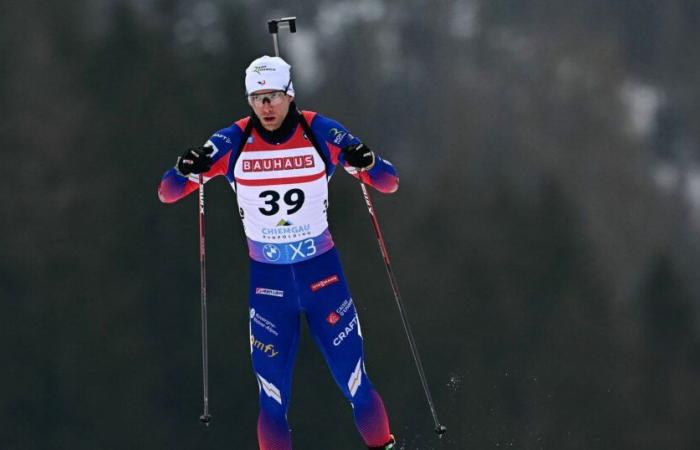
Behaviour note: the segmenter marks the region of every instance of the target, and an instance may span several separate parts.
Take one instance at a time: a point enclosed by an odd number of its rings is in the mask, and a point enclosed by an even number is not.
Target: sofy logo
[[[271,358],[277,356],[279,352],[276,351],[273,344],[266,344],[256,338],[251,333],[250,338],[251,348],[256,349]]]

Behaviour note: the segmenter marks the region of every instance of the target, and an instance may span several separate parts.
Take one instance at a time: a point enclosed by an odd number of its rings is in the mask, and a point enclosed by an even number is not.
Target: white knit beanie
[[[294,89],[291,80],[291,66],[279,57],[272,57],[265,55],[253,61],[246,70],[245,83],[247,95],[253,93],[259,90],[278,90],[285,91],[289,96],[294,96]]]

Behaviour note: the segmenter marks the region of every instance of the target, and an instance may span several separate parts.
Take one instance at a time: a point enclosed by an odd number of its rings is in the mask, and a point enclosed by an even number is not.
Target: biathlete
[[[253,114],[213,134],[203,147],[189,148],[164,175],[159,185],[159,198],[166,203],[175,202],[198,189],[198,175],[202,174],[205,182],[219,175],[225,176],[235,192],[250,255],[249,324],[251,359],[259,387],[258,441],[260,450],[288,450],[292,448],[290,431],[287,419],[293,366],[298,344],[301,313],[305,314],[312,335],[331,370],[336,383],[352,406],[356,428],[369,449],[392,449],[395,443],[382,399],[372,385],[365,370],[360,322],[327,224],[328,183],[338,164],[358,179],[384,193],[392,193],[398,189],[398,178],[394,167],[371,150],[339,123],[314,112],[297,110],[290,67],[282,58],[264,56],[253,61],[246,70],[245,83],[247,99]]]

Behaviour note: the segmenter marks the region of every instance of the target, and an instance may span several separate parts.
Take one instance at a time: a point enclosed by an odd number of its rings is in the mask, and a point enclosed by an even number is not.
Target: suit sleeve
[[[232,153],[238,148],[243,132],[237,124],[235,124],[213,134],[210,138],[204,145],[208,147],[212,147],[214,151],[211,156],[214,161],[210,170],[203,174],[204,183],[217,176],[222,175],[226,175],[229,169],[229,163],[232,157]],[[158,189],[158,195],[160,200],[165,203],[173,203],[188,195],[199,188],[199,175],[195,174],[191,174],[187,176],[182,174],[174,167],[165,172],[160,182]]]
[[[317,114],[312,123],[311,127],[317,137],[321,138],[328,150],[329,161],[334,165],[341,165],[346,171],[359,180],[383,193],[394,193],[398,188],[399,180],[397,172],[394,166],[375,152],[375,165],[369,170],[358,170],[345,162],[341,149],[347,146],[361,143],[360,139],[353,135],[342,125],[336,121]]]

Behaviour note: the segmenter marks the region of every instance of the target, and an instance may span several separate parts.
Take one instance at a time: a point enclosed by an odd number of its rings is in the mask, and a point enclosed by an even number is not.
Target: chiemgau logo
[[[273,262],[279,260],[281,256],[281,252],[277,246],[273,244],[267,244],[263,246],[263,254],[266,259]]]

